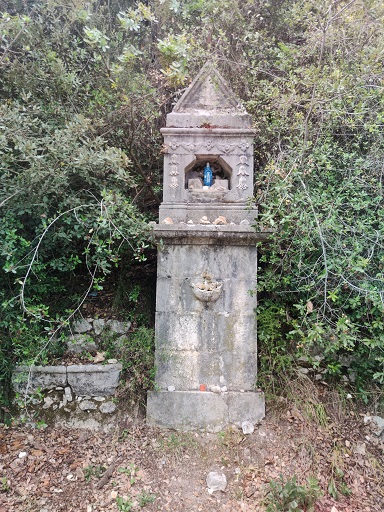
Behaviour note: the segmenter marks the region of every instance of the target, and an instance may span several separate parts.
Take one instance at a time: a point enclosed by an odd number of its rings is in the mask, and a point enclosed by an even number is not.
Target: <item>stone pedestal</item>
[[[245,420],[257,422],[264,417],[264,399],[262,394],[255,391],[257,368],[256,297],[257,253],[256,242],[263,239],[263,234],[253,232],[251,227],[242,225],[222,226],[159,226],[155,227],[155,236],[159,241],[156,324],[156,384],[160,391],[148,393],[147,421],[152,424],[184,429],[205,428],[216,430],[228,424],[240,424]]]

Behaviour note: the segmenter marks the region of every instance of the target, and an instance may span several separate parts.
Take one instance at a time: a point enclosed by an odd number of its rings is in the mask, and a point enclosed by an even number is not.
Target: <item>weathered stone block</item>
[[[79,334],[87,332],[91,330],[92,330],[92,325],[89,321],[85,319],[75,321],[72,325],[72,328],[74,332]]]
[[[205,429],[209,431],[218,431],[225,427],[227,423],[227,406],[220,395],[208,392],[190,391],[158,392],[152,391],[148,393],[147,408],[147,420],[148,424],[168,428],[175,428],[183,430]]]
[[[265,397],[263,392],[229,392],[227,396],[228,412],[228,420],[229,424],[234,424],[241,427],[244,421],[248,421],[254,424],[259,423],[265,416]]]
[[[106,324],[109,329],[114,333],[119,334],[126,334],[129,330],[131,327],[131,322],[127,321],[128,322],[123,322],[115,320],[108,320]]]
[[[97,336],[101,334],[105,328],[105,326],[106,324],[104,319],[95,319],[93,323],[93,327],[94,331]]]
[[[147,424],[168,428],[175,428],[179,430],[186,430],[203,429],[216,432],[230,425],[240,425],[246,420],[257,424],[265,415],[265,409],[264,394],[255,392],[232,392],[220,394],[210,392],[190,391],[176,391],[172,392],[162,391],[152,391],[148,393],[147,404]]]
[[[65,387],[67,383],[66,366],[19,366],[13,371],[12,382],[14,390],[19,393],[27,393],[31,394],[36,392],[39,390],[48,390],[53,389],[59,386]]]
[[[87,395],[94,396],[106,396],[113,395],[117,387],[122,366],[119,362],[118,364],[96,365],[76,365],[68,366],[67,373],[68,382],[76,396],[83,396]]]
[[[68,337],[67,348],[68,352],[73,352],[71,353],[79,354],[83,352],[91,352],[97,350],[97,346],[94,339],[88,335],[80,334],[76,334]]]

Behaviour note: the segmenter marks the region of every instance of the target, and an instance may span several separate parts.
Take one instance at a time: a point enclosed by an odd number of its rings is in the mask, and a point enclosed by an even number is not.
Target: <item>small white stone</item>
[[[247,435],[248,434],[252,434],[254,431],[254,424],[249,421],[244,421],[242,424],[242,429],[243,433]]]
[[[67,402],[71,402],[73,398],[72,395],[72,391],[70,387],[68,385],[66,388],[65,386],[64,392],[65,398]]]
[[[211,387],[209,388],[211,392],[216,393],[220,393],[220,386],[216,385],[211,385],[213,386],[209,386]]]
[[[105,359],[105,353],[103,352],[97,352],[96,356],[93,358],[93,362],[96,363],[100,363],[104,361]]]
[[[227,484],[227,480],[225,474],[213,471],[208,474],[206,480],[208,491],[211,495],[214,491],[225,491]]]
[[[171,385],[170,384],[167,388],[167,390],[171,392],[175,391],[175,386]]]
[[[44,401],[43,409],[48,409],[54,402],[54,400],[50,397],[46,397],[45,396]]]
[[[20,459],[25,457],[27,456],[27,452],[20,452],[18,456]]]
[[[223,386],[222,388],[221,386],[221,392],[224,393],[228,391],[227,386]]]

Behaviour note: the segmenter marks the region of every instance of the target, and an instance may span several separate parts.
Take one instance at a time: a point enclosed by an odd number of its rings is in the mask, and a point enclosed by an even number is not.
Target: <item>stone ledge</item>
[[[119,362],[112,364],[100,365],[42,366],[20,366],[15,369],[13,373],[12,380],[13,387],[16,392],[21,393],[33,394],[40,390],[49,390],[59,387],[63,387],[70,385],[76,395],[107,396],[112,395],[117,387],[122,366]]]
[[[259,423],[265,416],[265,400],[263,392],[229,392],[221,394],[212,392],[190,391],[149,391],[147,397],[147,421],[149,425],[185,431],[201,429],[216,432],[221,430],[230,425],[241,426],[244,421],[248,421],[254,424]]]
[[[176,126],[168,126],[160,129],[160,131],[164,137],[168,135],[173,136],[178,135],[176,134],[191,136],[201,135],[205,137],[221,137],[223,136],[237,138],[249,137],[254,138],[256,131],[247,127],[228,126],[228,127],[210,127],[206,128],[197,126],[190,127]],[[167,116],[171,122],[175,121],[175,123],[180,124],[183,120],[187,120],[192,117],[190,114],[181,114],[177,113],[177,118],[172,113]],[[220,115],[213,118],[210,114],[210,119],[212,126],[215,125],[214,120],[216,119],[220,122],[227,118],[228,124],[234,116],[226,114],[228,115]],[[246,122],[248,114],[240,114],[241,120]],[[200,117],[200,124],[203,122]]]
[[[272,233],[268,231],[264,232],[256,232],[251,226],[245,225],[226,225],[222,226],[218,225],[191,225],[178,223],[169,225],[164,224],[154,226],[154,235],[156,240],[166,239],[167,244],[209,245],[249,245],[261,241],[266,241]]]

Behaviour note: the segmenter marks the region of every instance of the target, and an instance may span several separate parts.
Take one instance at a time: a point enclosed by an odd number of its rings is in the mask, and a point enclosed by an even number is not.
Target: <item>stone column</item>
[[[254,232],[249,226],[238,225],[224,226],[188,226],[182,227],[172,226],[157,226],[154,233],[161,244],[158,255],[157,307],[156,318],[156,383],[159,390],[148,393],[147,421],[151,424],[172,428],[188,429],[203,428],[214,431],[219,430],[230,424],[241,425],[245,420],[255,423],[265,416],[264,395],[255,391],[257,367],[256,302],[256,291],[257,257],[256,242],[262,239],[262,234]]]

